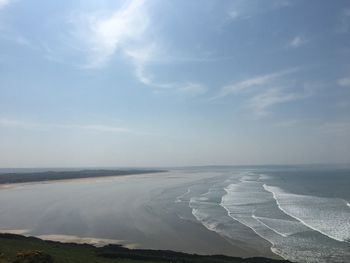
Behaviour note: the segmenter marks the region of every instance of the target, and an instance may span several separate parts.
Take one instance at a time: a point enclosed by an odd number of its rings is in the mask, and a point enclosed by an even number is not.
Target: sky
[[[203,0],[199,1],[175,0],[94,1],[90,0],[41,1],[37,0],[0,0],[0,167],[167,166],[212,165],[350,163],[350,1],[292,0]]]

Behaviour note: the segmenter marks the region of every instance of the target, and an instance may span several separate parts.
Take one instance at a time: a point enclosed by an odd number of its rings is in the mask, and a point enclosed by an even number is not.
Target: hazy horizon
[[[350,1],[279,1],[275,0],[259,1],[184,1],[144,0],[124,1],[70,1],[48,2],[16,0],[0,0],[0,162],[0,168],[20,168],[129,167],[175,167],[213,165],[239,165],[350,164]]]
[[[122,169],[120,170],[135,169],[165,169],[174,169],[199,168],[229,168],[227,167],[236,168],[247,168],[251,169],[255,167],[266,168],[271,167],[279,168],[277,167],[294,168],[318,168],[322,169],[327,168],[350,168],[350,163],[297,163],[293,164],[204,164],[200,165],[174,166],[115,166],[92,166],[94,165],[86,166],[31,166],[24,167],[19,166],[15,167],[0,167],[0,172],[17,171],[25,170],[32,171],[47,171],[51,169],[60,171],[71,170],[82,170],[86,169],[90,170],[97,169],[95,170],[104,169],[111,170],[116,169],[114,170]]]

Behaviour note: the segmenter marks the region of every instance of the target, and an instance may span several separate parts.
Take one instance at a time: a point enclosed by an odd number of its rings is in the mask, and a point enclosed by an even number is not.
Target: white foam
[[[291,217],[278,207],[272,193],[264,189],[263,184],[258,178],[254,183],[251,176],[248,180],[243,179],[238,183],[229,185],[225,190],[227,194],[223,196],[220,205],[226,209],[228,215],[234,220],[250,228],[258,235],[272,244],[271,251],[285,259],[296,262],[315,263],[327,263],[331,257],[332,262],[347,262],[343,260],[349,258],[350,254],[348,250],[349,246],[344,242],[338,242],[321,235],[319,236],[308,227],[295,218]]]
[[[263,225],[271,230],[277,234],[283,237],[287,237],[288,235],[277,231],[277,230],[264,223],[263,221],[259,219],[260,218],[253,215],[252,217],[262,224]]]
[[[216,204],[209,202],[209,198],[206,196],[213,192],[213,190],[209,188],[208,192],[207,192],[203,194],[198,197],[193,197],[190,199],[189,206],[192,210],[192,213],[195,218],[205,227],[209,230],[217,233],[221,235],[224,234],[217,227],[220,223],[220,221],[216,218],[212,217],[207,211],[210,206],[215,206]]]
[[[268,228],[275,232],[283,237],[287,237],[294,234],[304,232],[308,229],[307,228],[300,224],[298,221],[294,221],[282,219],[269,218],[265,217],[260,217],[253,215],[252,217]]]
[[[193,208],[192,211],[192,213],[198,221],[202,223],[208,230],[216,232],[217,222],[211,222],[205,219],[209,218],[207,217],[209,216],[203,213],[202,213],[200,209],[197,209]]]
[[[259,236],[267,241],[272,245],[274,245],[274,243],[270,240],[266,238],[266,237],[262,235],[257,231],[255,227],[252,226],[252,225],[245,222],[241,218],[235,217],[225,205],[222,201],[220,204],[227,212],[230,217],[236,221],[251,229],[251,230]]]
[[[343,201],[340,199],[332,198],[318,197],[288,193],[282,190],[281,188],[273,186],[268,186],[264,184],[264,189],[272,194],[278,206],[283,212],[299,221],[309,228],[314,230],[335,240],[343,242],[348,242],[350,239],[350,211],[344,209]]]
[[[281,253],[277,253],[278,250],[274,249],[276,241],[272,238],[270,238],[265,234],[263,234],[265,228],[274,233],[278,232],[267,227],[263,224],[254,218],[254,209],[251,205],[257,205],[262,204],[267,202],[270,198],[267,193],[260,190],[261,184],[255,181],[250,181],[254,178],[245,176],[241,178],[240,183],[232,184],[225,188],[227,194],[222,197],[220,204],[227,212],[227,213],[232,219],[249,228],[257,235],[267,241],[271,244],[271,251],[285,259],[289,259]],[[255,176],[255,180],[259,178],[258,176]],[[280,234],[277,235],[281,236]]]
[[[240,227],[241,223],[238,221],[233,222],[231,217],[226,214],[222,209],[224,209],[219,205],[223,188],[220,186],[214,186],[206,193],[196,197],[192,197],[189,204],[193,215],[205,228],[218,234],[234,245],[243,244],[244,250],[243,254],[239,254],[236,256],[246,257],[249,247],[253,251],[249,253],[257,256],[262,255],[259,253],[265,253],[265,242],[257,238],[247,228]],[[257,251],[259,252],[252,252]]]

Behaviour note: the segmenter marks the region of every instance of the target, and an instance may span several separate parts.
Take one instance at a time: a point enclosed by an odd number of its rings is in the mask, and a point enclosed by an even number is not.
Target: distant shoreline
[[[85,169],[86,170],[70,171],[50,171],[34,172],[12,173],[0,173],[0,185],[18,184],[25,183],[43,182],[52,181],[58,181],[80,179],[93,178],[112,177],[119,176],[149,174],[167,172],[167,170],[147,169],[131,169],[115,170],[99,169],[95,169],[91,170]]]

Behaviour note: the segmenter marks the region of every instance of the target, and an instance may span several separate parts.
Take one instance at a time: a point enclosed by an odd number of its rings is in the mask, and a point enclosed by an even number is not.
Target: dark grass
[[[271,263],[286,263],[290,261],[267,259],[269,258],[250,258],[244,259],[219,255],[205,256],[165,250],[130,249],[117,245],[110,245],[100,248],[85,244],[63,243],[51,241],[46,241],[33,237],[27,237],[11,234],[0,234],[0,263],[83,263],[87,262],[98,263],[132,263],[155,262],[159,263],[163,262],[184,263]]]

